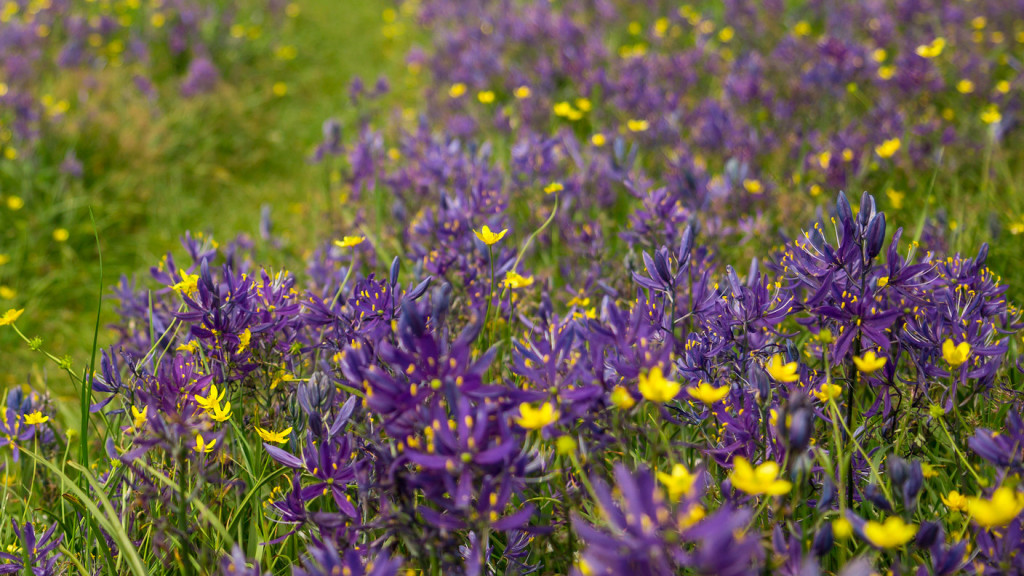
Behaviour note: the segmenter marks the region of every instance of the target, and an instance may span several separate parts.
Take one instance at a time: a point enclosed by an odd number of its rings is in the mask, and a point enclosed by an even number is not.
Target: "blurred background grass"
[[[382,5],[358,0],[301,0],[299,14],[265,40],[281,58],[254,58],[224,75],[241,81],[222,81],[215,91],[189,100],[171,98],[173,104],[156,115],[141,102],[125,101],[118,92],[92,95],[88,129],[61,134],[60,141],[72,143],[85,169],[82,181],[47,174],[19,175],[25,181],[19,197],[29,198],[42,192],[31,187],[47,187],[45,205],[30,202],[19,211],[0,210],[1,225],[17,229],[16,240],[0,248],[9,261],[0,267],[0,308],[26,308],[18,326],[30,337],[41,337],[45,349],[59,356],[70,355],[80,367],[88,360],[99,282],[99,267],[89,208],[95,214],[103,260],[103,283],[107,290],[123,275],[146,280],[149,270],[167,251],[182,252],[179,240],[186,230],[207,233],[226,243],[242,233],[257,237],[261,206],[271,203],[275,232],[290,246],[310,246],[317,232],[313,215],[326,208],[324,192],[325,168],[307,162],[320,137],[323,120],[335,116],[347,129],[355,119],[348,96],[350,82],[358,75],[371,86],[379,76],[394,77],[407,49],[381,34]],[[8,329],[0,331],[0,387],[43,380],[58,373]],[[115,320],[111,301],[104,302],[102,324]],[[70,392],[67,381],[47,382],[52,390]],[[267,266],[282,267],[281,256],[268,255]],[[58,240],[54,233],[59,227],[68,230],[67,240]],[[130,78],[109,82],[109,86],[130,85]],[[64,156],[64,149],[38,152]],[[60,164],[52,158],[38,164]],[[108,341],[101,329],[100,346]]]

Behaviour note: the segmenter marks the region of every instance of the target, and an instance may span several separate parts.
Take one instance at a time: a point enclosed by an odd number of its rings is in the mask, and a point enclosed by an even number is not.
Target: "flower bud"
[[[866,255],[868,259],[873,259],[879,254],[884,243],[886,230],[886,222],[884,213],[878,213],[871,220],[868,225],[864,247]]]
[[[827,555],[831,550],[834,544],[834,539],[831,522],[825,522],[821,527],[815,536],[813,541],[812,548],[813,553],[819,558]]]
[[[915,545],[921,548],[930,548],[940,537],[942,531],[940,523],[926,521],[921,523],[915,539]]]
[[[839,222],[843,225],[844,228],[852,227],[854,220],[851,206],[844,192],[840,191],[837,199],[836,208]]]

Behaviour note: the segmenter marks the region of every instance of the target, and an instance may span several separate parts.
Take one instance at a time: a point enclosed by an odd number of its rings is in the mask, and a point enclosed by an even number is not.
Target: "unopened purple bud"
[[[734,269],[731,265],[727,265],[727,275],[733,295],[740,300],[743,300],[744,296],[743,286],[738,277]]]
[[[389,276],[389,282],[392,287],[395,287],[398,283],[400,267],[400,260],[397,255],[393,260],[390,267]]]
[[[892,505],[891,505],[878,485],[874,484],[869,484],[864,491],[866,498],[879,509],[888,512],[892,512]]]
[[[862,228],[866,226],[875,213],[875,206],[873,197],[865,191],[862,195],[860,207],[857,219],[859,226]]]
[[[942,530],[940,524],[935,522],[926,521],[921,523],[920,527],[915,539],[915,545],[921,548],[930,548],[938,539]]]
[[[750,362],[748,369],[748,384],[754,389],[757,396],[757,401],[760,403],[768,401],[771,391],[769,379],[767,373],[755,362]]]
[[[974,263],[976,268],[980,269],[984,267],[987,260],[989,250],[989,246],[987,242],[983,243],[975,259]]]
[[[851,227],[854,222],[852,210],[844,191],[840,191],[837,201],[837,212],[840,223],[845,227],[843,228]]]
[[[816,509],[819,511],[830,509],[836,498],[836,488],[834,483],[830,477],[825,476],[822,486],[821,496],[816,505]]]
[[[865,248],[868,258],[872,259],[876,257],[880,252],[885,239],[886,226],[885,213],[877,213],[870,221],[868,225],[865,243]]]
[[[748,271],[747,282],[747,286],[752,288],[755,284],[760,276],[759,269],[759,261],[755,256],[751,261],[750,267]]]
[[[692,225],[687,225],[682,235],[679,249],[677,255],[677,259],[681,268],[688,262],[693,244],[694,230]]]
[[[824,522],[815,536],[813,541],[812,550],[817,557],[825,557],[831,550],[834,544],[834,540],[831,522]]]
[[[654,253],[654,262],[656,270],[659,276],[666,285],[671,285],[672,279],[664,253],[660,250]]]

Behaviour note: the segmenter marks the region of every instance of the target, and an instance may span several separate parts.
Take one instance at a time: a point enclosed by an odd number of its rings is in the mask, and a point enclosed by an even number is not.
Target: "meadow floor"
[[[325,196],[326,167],[308,162],[314,148],[321,139],[321,123],[336,117],[348,131],[357,117],[348,97],[351,81],[357,76],[372,84],[378,77],[393,76],[403,65],[405,47],[381,36],[381,7],[373,2],[341,0],[308,0],[301,3],[301,13],[278,32],[277,44],[296,47],[296,57],[285,62],[272,59],[250,61],[246,86],[221,85],[216,91],[169,113],[157,126],[148,120],[115,144],[126,154],[86,184],[85,194],[59,208],[72,220],[73,237],[38,268],[21,277],[8,279],[29,309],[47,312],[24,317],[25,333],[42,335],[47,349],[85,363],[93,335],[100,268],[88,210],[92,209],[98,223],[103,264],[103,288],[106,295],[122,275],[148,281],[150,268],[168,252],[180,252],[183,232],[204,233],[224,243],[242,234],[257,236],[262,207],[271,206],[275,232],[292,250],[268,252],[268,268],[294,264],[313,239],[323,235],[321,212],[327,209],[342,210],[340,195]],[[26,347],[11,331],[1,331],[0,340],[4,368],[0,373],[0,388],[23,383],[30,372],[35,380],[53,377],[41,356]],[[58,395],[75,395],[67,380],[57,375],[49,386]],[[101,312],[104,327],[116,318],[109,299]],[[272,96],[273,84],[281,82],[288,88],[283,97]],[[108,344],[112,335],[101,328],[100,346]]]

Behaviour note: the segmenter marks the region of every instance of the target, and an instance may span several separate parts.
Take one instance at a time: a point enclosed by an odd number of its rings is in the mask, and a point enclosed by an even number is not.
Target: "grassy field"
[[[1024,58],[1024,6],[965,0],[885,0],[867,3],[631,0],[12,0],[0,3],[0,514],[0,575],[375,576],[702,574],[1024,574],[1024,310],[1024,168],[1020,63]]]
[[[103,286],[106,291],[123,275],[147,281],[150,267],[169,251],[181,253],[180,237],[187,231],[209,235],[224,243],[243,233],[257,238],[262,206],[271,205],[275,232],[296,250],[322,235],[324,219],[315,216],[328,209],[340,210],[340,196],[325,195],[325,168],[307,161],[321,137],[320,126],[328,118],[337,118],[350,134],[356,118],[348,97],[351,80],[360,76],[371,88],[378,77],[391,75],[402,66],[405,48],[401,40],[382,36],[382,8],[371,2],[322,0],[307,0],[300,4],[300,13],[266,40],[275,48],[295,47],[287,58],[257,59],[242,64],[248,68],[238,85],[223,83],[212,93],[187,101],[167,99],[175,104],[156,117],[140,106],[103,114],[89,133],[73,134],[86,173],[82,183],[70,183],[61,203],[37,217],[37,224],[58,222],[69,230],[70,237],[60,244],[27,224],[20,244],[0,248],[13,262],[0,268],[0,283],[15,291],[15,299],[1,303],[26,308],[25,333],[42,338],[47,350],[59,355],[70,354],[78,364],[87,360],[88,349],[78,344],[92,340],[100,269],[89,211],[95,216],[103,258]],[[23,345],[9,330],[0,332],[0,353],[5,368],[0,375],[0,387],[48,378],[40,356]],[[268,251],[268,266],[284,266],[280,259],[303,254],[286,251]],[[105,304],[101,321],[106,324],[114,319],[110,304]],[[66,381],[51,382],[51,390],[68,390]],[[100,346],[108,342],[106,330],[100,329]],[[287,89],[282,96],[273,91],[279,82]],[[133,124],[132,130],[118,129],[124,121]],[[30,250],[47,250],[47,254],[24,254]],[[42,242],[30,239],[33,233],[43,237]],[[30,265],[14,270],[20,260]]]

